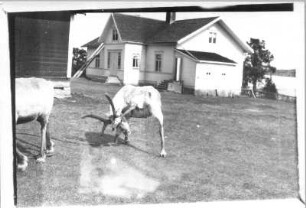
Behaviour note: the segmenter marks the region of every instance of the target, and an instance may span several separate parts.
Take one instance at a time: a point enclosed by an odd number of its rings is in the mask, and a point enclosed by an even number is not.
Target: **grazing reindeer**
[[[36,120],[40,123],[41,127],[41,144],[40,155],[37,159],[38,162],[45,162],[46,154],[52,153],[54,151],[53,147],[54,143],[50,140],[49,127],[48,123],[50,114],[52,110],[54,99],[54,91],[52,82],[39,78],[15,78],[16,88],[16,104],[15,109],[16,121],[15,119],[16,124],[20,124],[25,123]],[[28,164],[28,159],[16,146],[17,159],[18,169],[25,170]]]
[[[161,148],[160,157],[165,157],[166,156],[164,136],[163,118],[162,109],[161,98],[160,94],[156,89],[151,86],[135,87],[137,86],[126,85],[119,90],[115,95],[112,100],[107,94],[105,95],[108,100],[110,104],[110,110],[108,119],[107,119],[92,115],[88,115],[84,117],[90,117],[98,119],[104,123],[102,130],[102,135],[108,125],[112,124],[114,129],[116,130],[115,141],[116,142],[119,135],[123,132],[125,135],[125,141],[128,142],[128,135],[130,132],[128,122],[129,118],[147,118],[151,116],[155,117],[159,122],[160,126]]]

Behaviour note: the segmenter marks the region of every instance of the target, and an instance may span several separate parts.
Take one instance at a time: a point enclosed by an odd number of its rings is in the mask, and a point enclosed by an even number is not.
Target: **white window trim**
[[[132,57],[132,65],[133,69],[139,69],[140,67],[140,55],[138,54],[133,54]],[[134,66],[134,58],[136,57],[135,61],[136,60],[138,61],[136,62],[137,64],[137,66]]]
[[[208,40],[209,44],[216,44],[217,42],[217,32],[215,31],[209,31],[209,36]]]
[[[154,55],[154,72],[160,73],[161,71],[162,73],[163,63],[163,51],[156,51]],[[156,60],[157,62],[156,55],[161,55],[160,63],[159,70],[155,70],[157,69],[157,65],[155,64],[157,63]]]

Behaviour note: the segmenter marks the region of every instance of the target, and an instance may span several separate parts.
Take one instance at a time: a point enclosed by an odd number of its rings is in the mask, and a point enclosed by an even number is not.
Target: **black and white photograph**
[[[230,1],[23,1],[0,1],[0,51],[2,59],[0,65],[1,163],[1,207],[206,207],[305,207],[305,3],[301,1],[280,2]]]

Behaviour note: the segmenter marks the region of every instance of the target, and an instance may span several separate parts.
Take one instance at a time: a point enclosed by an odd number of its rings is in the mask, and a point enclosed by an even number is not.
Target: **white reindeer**
[[[41,145],[40,154],[38,158],[37,157],[37,162],[45,162],[46,154],[52,153],[54,151],[53,147],[54,143],[50,140],[49,127],[48,123],[50,114],[52,110],[54,99],[54,91],[52,82],[39,78],[15,78],[16,94],[16,104],[15,109],[16,121],[15,119],[16,124],[26,123],[35,120],[39,122],[41,126]],[[28,158],[16,147],[18,169],[25,170],[28,164]]]
[[[128,142],[128,135],[130,134],[130,130],[128,122],[129,118],[146,118],[152,116],[156,118],[159,122],[160,126],[161,148],[160,157],[165,157],[166,156],[164,135],[163,118],[161,99],[160,93],[156,89],[151,86],[135,87],[137,86],[126,85],[119,90],[112,99],[106,94],[107,99],[110,103],[110,111],[107,119],[97,116],[93,115],[89,115],[82,117],[90,117],[98,119],[104,123],[102,130],[102,134],[104,134],[104,130],[106,129],[107,125],[112,124],[114,129],[116,130],[115,143],[120,133],[125,133],[125,141]]]

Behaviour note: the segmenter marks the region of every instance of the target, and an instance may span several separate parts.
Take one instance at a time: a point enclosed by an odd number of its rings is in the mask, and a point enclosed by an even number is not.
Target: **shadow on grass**
[[[118,140],[117,144],[114,143],[114,135],[107,134],[101,135],[100,133],[94,132],[87,132],[86,131],[85,136],[88,142],[92,147],[109,146],[117,146],[124,145],[128,147],[130,147],[136,150],[147,154],[152,155],[152,153],[148,152],[133,145],[129,143],[125,143],[125,141],[119,137]]]
[[[35,143],[32,138],[24,138],[27,137],[38,137],[36,138],[40,140],[40,138],[39,136],[25,133],[18,133],[17,131],[15,137],[16,141],[16,145],[19,150],[23,153],[27,155],[27,156],[31,158],[35,158],[37,155],[34,154],[40,151],[40,146]]]

